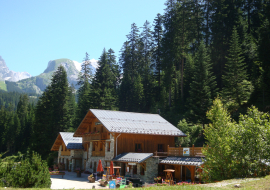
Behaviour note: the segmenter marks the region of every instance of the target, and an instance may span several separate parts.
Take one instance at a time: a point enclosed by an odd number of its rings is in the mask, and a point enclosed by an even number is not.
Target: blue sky
[[[24,71],[28,72],[33,76],[39,75],[45,70],[49,61],[55,59],[66,58],[80,62],[83,60],[86,51],[90,54],[90,58],[98,59],[104,47],[107,49],[111,48],[115,51],[117,58],[123,44],[126,39],[126,35],[130,32],[131,24],[136,23],[138,27],[142,27],[146,19],[152,23],[158,12],[164,14],[165,4],[165,0],[138,0],[134,1],[128,0],[0,0],[0,55],[5,61],[10,70],[22,72]]]

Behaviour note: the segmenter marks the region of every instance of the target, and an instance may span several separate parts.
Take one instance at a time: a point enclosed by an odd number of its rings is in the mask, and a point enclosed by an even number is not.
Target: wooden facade
[[[134,152],[149,153],[153,153],[157,151],[162,152],[167,152],[167,148],[169,144],[169,146],[174,146],[175,142],[174,137],[170,136],[160,135],[156,135],[136,134],[132,134],[122,133],[117,139],[117,155],[127,152]],[[116,137],[120,134],[118,133],[114,134],[115,139],[115,143],[116,141]],[[116,154],[116,143],[115,144],[115,156]]]
[[[62,145],[61,154],[61,155],[66,156],[70,156],[70,150],[68,150],[60,134],[59,133],[51,149],[51,151],[59,151],[60,146]]]
[[[114,145],[114,154],[116,157],[116,148],[117,150],[117,155],[126,152],[136,152],[153,153],[157,151],[159,152],[163,152],[167,151],[167,146],[175,146],[175,140],[174,136],[166,135],[153,135],[145,134],[115,133],[110,133],[95,116],[90,110],[88,112],[78,128],[74,134],[74,137],[83,137],[83,145],[84,147],[91,142],[93,142],[92,153],[93,157],[97,156],[101,156],[105,155],[105,145],[109,140],[111,134],[113,137],[115,142]],[[117,149],[116,146],[116,140],[117,142]]]

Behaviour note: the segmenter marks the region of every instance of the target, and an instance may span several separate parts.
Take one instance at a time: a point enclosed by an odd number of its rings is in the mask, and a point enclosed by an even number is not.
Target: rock
[[[240,188],[241,187],[240,184],[235,184],[234,187],[236,188]]]

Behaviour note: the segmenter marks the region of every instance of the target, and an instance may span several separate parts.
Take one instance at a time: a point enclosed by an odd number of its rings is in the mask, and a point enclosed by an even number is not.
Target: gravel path
[[[88,179],[86,178],[90,175],[88,174],[81,173],[81,177],[75,177],[78,175],[74,172],[68,172],[66,170],[63,179],[61,175],[51,175],[51,179],[52,183],[51,185],[51,189],[92,189],[93,184],[95,187],[95,189],[109,189],[105,187],[101,187],[97,181],[94,183],[89,183]]]
[[[213,187],[224,187],[224,186],[237,184],[244,183],[250,181],[259,180],[259,178],[245,178],[241,179],[237,179],[225,180],[220,182],[212,183],[204,184],[200,184],[200,186]]]

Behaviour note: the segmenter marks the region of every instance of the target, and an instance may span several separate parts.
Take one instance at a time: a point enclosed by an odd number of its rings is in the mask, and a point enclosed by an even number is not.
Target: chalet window
[[[102,142],[98,143],[100,144],[100,151],[103,151],[103,143]]]
[[[140,143],[136,143],[135,146],[135,152],[142,152],[142,144]]]
[[[61,151],[63,151],[63,144],[61,147]]]
[[[98,131],[97,130],[95,126],[94,128],[94,132]]]
[[[92,142],[92,151],[95,151],[95,142]]]
[[[107,142],[107,152],[110,152],[110,142]]]
[[[145,173],[144,169],[141,165],[140,167],[140,175],[144,175]]]
[[[158,148],[157,151],[160,152],[164,152],[164,145],[162,144],[158,144]]]
[[[87,144],[84,144],[83,147],[84,147],[84,151],[87,151]]]
[[[137,165],[133,165],[133,174],[137,174]]]
[[[65,147],[65,151],[67,151],[67,147]]]

